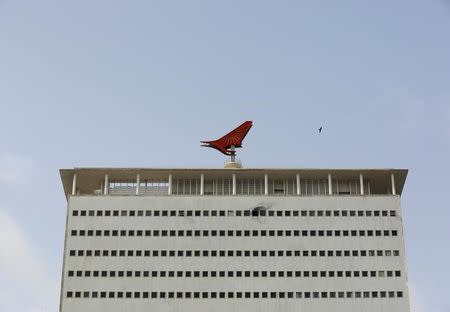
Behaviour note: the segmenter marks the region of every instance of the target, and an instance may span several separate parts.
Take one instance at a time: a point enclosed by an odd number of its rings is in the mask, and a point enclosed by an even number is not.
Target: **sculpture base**
[[[224,164],[224,168],[227,169],[238,169],[242,168],[242,166],[241,162],[237,161],[229,161]]]

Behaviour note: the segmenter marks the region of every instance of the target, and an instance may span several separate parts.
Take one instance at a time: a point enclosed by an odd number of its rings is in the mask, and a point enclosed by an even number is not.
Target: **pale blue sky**
[[[245,120],[254,120],[254,125],[239,156],[246,167],[397,167],[410,169],[403,196],[404,224],[411,296],[415,312],[450,312],[449,286],[450,274],[449,226],[450,206],[446,200],[450,185],[450,3],[443,0],[375,1],[47,1],[0,0],[0,311],[57,311],[64,231],[66,202],[62,191],[58,169],[79,166],[196,167],[221,167],[225,158],[218,153],[199,147],[199,140],[217,137]],[[316,132],[321,124],[325,129],[320,137]]]

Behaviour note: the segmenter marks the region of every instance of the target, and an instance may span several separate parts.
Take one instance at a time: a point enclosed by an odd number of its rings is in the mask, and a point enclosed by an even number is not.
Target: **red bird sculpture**
[[[213,148],[228,156],[234,156],[235,154],[234,148],[242,148],[242,142],[252,126],[252,121],[247,121],[242,124],[227,134],[220,138],[216,140],[210,141],[201,141],[203,147],[208,147]]]

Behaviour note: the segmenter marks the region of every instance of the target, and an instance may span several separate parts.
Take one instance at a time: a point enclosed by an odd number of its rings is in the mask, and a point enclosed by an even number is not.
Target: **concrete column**
[[[296,183],[297,191],[297,195],[301,195],[300,180],[300,178],[299,174],[296,174]]]
[[[268,180],[268,175],[267,172],[264,176],[264,195],[268,195],[269,192],[268,191],[269,186],[268,183],[269,185]]]
[[[392,191],[392,195],[396,195],[396,191],[395,178],[393,173],[391,173],[391,181]]]
[[[328,194],[331,195],[332,195],[332,179],[331,174],[328,174]]]
[[[232,175],[232,195],[236,195],[236,175],[234,172]]]
[[[200,195],[203,196],[204,194],[204,175],[205,174],[201,173],[200,178]]]
[[[72,191],[72,195],[76,195],[76,187],[77,179],[77,175],[75,172],[73,176]]]
[[[137,174],[136,181],[136,195],[139,195],[140,181],[140,174]]]
[[[359,176],[360,184],[360,195],[364,195],[364,186],[363,175],[362,172]]]
[[[169,174],[168,181],[168,195],[172,195],[172,174]]]
[[[105,174],[105,178],[104,191],[104,195],[108,195],[109,189],[109,179],[108,174]]]

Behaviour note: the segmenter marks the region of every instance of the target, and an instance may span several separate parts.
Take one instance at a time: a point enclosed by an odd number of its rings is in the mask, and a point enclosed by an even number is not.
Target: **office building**
[[[407,173],[404,169],[176,169],[113,168],[77,168],[60,170],[63,186],[68,202],[60,312],[169,311],[213,311],[217,312],[234,311],[310,311],[314,312],[383,311],[409,312],[409,305],[406,264],[400,199]]]

